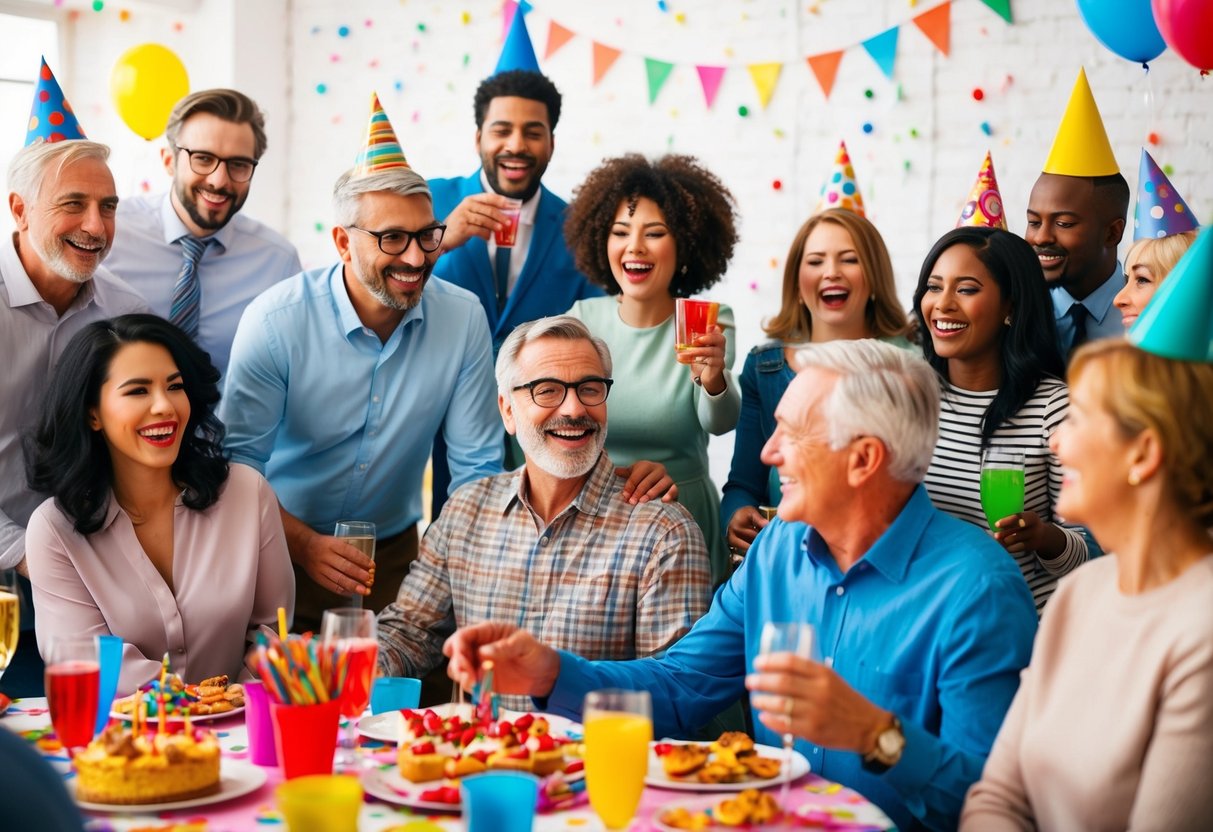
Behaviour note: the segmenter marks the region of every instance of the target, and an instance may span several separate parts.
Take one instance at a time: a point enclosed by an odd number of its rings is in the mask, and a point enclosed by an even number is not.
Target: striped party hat
[[[70,105],[67,101],[59,84],[44,58],[42,58],[40,70],[35,89],[33,103],[27,128],[25,146],[29,146],[39,140],[50,142],[84,139],[86,138]]]
[[[819,202],[813,213],[832,208],[845,208],[861,216],[866,216],[862,197],[857,187],[854,170],[844,141],[841,141],[835,158],[832,172],[822,188]]]
[[[394,168],[410,168],[390,122],[376,94],[373,92],[371,110],[364,147],[360,151],[355,163],[353,175],[356,178],[370,175]]]

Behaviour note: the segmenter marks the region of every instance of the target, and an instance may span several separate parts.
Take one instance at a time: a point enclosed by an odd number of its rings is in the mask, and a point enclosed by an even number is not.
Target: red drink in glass
[[[708,301],[678,298],[675,303],[675,347],[678,352],[695,347],[695,339],[708,333],[717,322],[719,303]]]
[[[378,644],[375,639],[362,638],[342,639],[337,648],[346,655],[348,661],[346,675],[340,696],[341,712],[342,717],[351,718],[361,716],[369,704],[371,688],[377,661]]]
[[[506,224],[504,228],[494,230],[496,244],[500,247],[512,247],[516,244],[522,204],[522,200],[509,200],[511,204],[508,208],[499,208],[506,216]]]
[[[98,662],[78,661],[69,661],[48,666],[45,675],[45,681],[50,713],[55,732],[63,746],[68,749],[87,745],[92,740],[97,715],[100,668]]]

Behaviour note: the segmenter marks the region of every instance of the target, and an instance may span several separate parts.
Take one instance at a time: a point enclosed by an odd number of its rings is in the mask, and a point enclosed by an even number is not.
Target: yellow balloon
[[[131,130],[149,141],[162,134],[174,105],[189,92],[188,74],[180,59],[169,48],[153,43],[147,43],[130,48],[119,57],[111,70],[110,83],[111,96],[118,113]]]

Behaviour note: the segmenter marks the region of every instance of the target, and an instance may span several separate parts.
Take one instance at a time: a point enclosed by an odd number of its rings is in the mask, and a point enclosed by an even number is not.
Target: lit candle
[[[166,703],[165,690],[169,664],[169,654],[166,652],[163,657],[157,697],[158,705],[158,725],[157,734],[166,734]]]

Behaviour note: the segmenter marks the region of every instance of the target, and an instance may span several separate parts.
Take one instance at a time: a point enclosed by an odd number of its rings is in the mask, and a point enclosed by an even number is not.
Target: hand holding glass
[[[675,303],[675,349],[679,352],[696,347],[695,340],[699,337],[707,334],[717,323],[719,303],[715,302],[682,298],[676,298]]]
[[[811,659],[813,654],[815,635],[813,628],[810,624],[802,622],[768,622],[764,624],[760,638],[760,655],[767,656],[782,653],[789,653],[804,659]],[[787,729],[782,737],[784,750],[780,802],[781,811],[787,811],[790,779],[792,768],[794,737],[790,730],[791,714],[789,709]]]
[[[93,737],[98,704],[100,667],[98,656],[96,638],[92,636],[60,636],[52,639],[46,664],[45,683],[51,720],[58,738],[70,755],[72,749],[87,745]]]
[[[0,570],[0,679],[10,663],[17,647],[19,635],[19,614],[20,604],[15,570]]]
[[[1024,510],[1025,482],[1024,457],[1022,453],[1011,451],[991,449],[986,452],[983,458],[980,482],[980,494],[981,504],[991,530],[997,532],[997,522],[1009,516],[1020,513]]]
[[[355,547],[373,562],[375,557],[376,535],[376,528],[374,523],[366,521],[340,520],[335,525],[334,536]],[[351,607],[361,607],[363,596],[356,591],[352,596],[350,601]]]
[[[649,748],[652,738],[651,699],[647,691],[604,690],[587,693],[583,712],[586,782],[591,806],[608,830],[626,829],[639,804],[648,768]]]
[[[378,654],[376,617],[372,611],[358,608],[338,608],[324,611],[321,624],[321,640],[323,648],[335,650],[340,661],[345,663],[344,683],[338,695],[341,715],[347,719],[346,730],[336,762],[339,770],[357,770],[363,765],[357,750],[357,720],[368,707]]]

